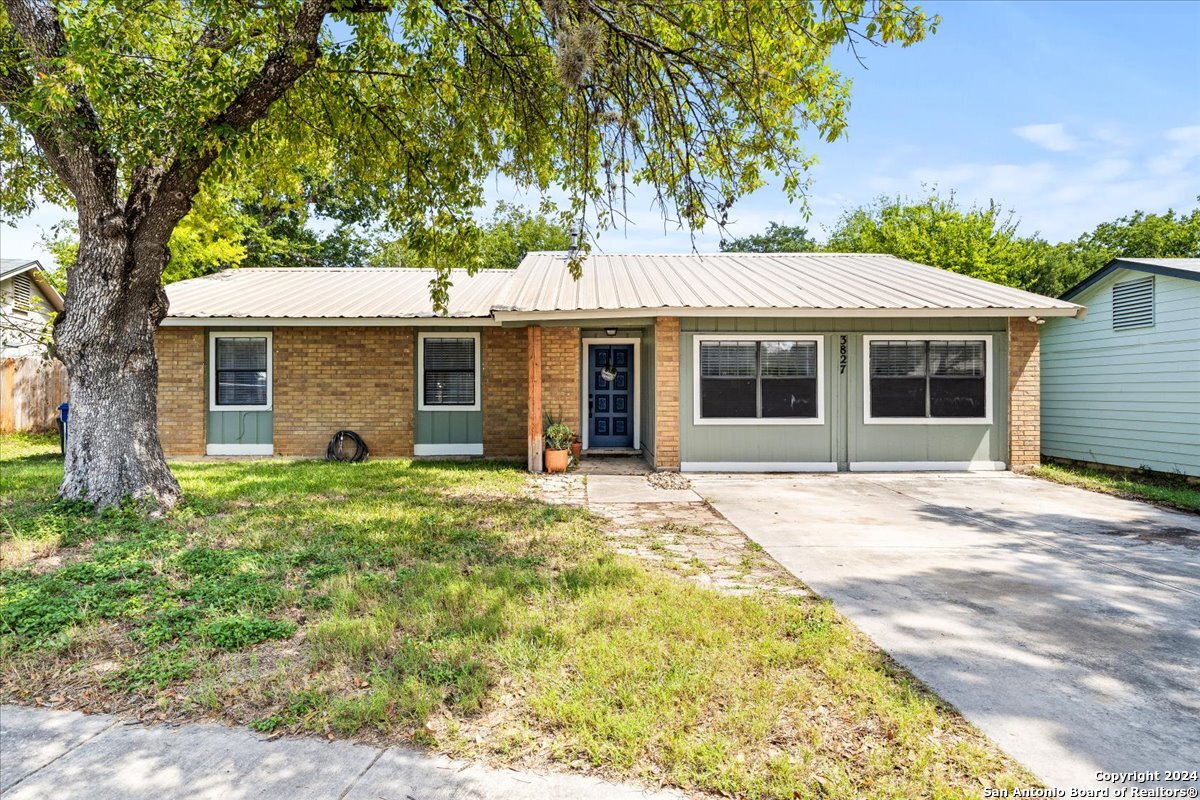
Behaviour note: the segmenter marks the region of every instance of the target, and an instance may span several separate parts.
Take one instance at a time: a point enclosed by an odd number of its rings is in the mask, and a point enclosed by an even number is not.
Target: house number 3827
[[[848,350],[847,337],[846,335],[840,335],[839,356],[839,374],[844,374],[847,366],[847,354]]]

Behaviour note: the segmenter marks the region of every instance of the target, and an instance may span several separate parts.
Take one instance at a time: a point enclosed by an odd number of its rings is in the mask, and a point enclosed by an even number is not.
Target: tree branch
[[[103,143],[99,116],[76,81],[62,81],[74,100],[74,108],[51,123],[24,112],[24,98],[35,89],[33,78],[27,70],[14,63],[0,77],[0,97],[13,117],[23,121],[58,177],[73,192],[84,224],[96,224],[103,235],[112,235],[118,180],[116,160]],[[67,51],[67,42],[55,8],[46,0],[4,0],[9,21],[38,72],[61,77],[63,73],[59,60]]]

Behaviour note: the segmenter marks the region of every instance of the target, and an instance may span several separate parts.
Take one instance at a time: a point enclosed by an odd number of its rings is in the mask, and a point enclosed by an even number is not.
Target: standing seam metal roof
[[[753,254],[587,255],[579,281],[571,277],[565,252],[530,253],[516,270],[452,271],[449,318],[481,318],[525,313],[567,316],[575,312],[719,309],[757,311],[783,310],[872,311],[928,310],[944,312],[1021,310],[1067,315],[1083,312],[1080,306],[885,255],[813,253]],[[429,292],[433,270],[361,268],[357,269],[271,268],[232,270],[167,286],[171,318],[326,319],[435,318]]]
[[[493,311],[534,313],[642,309],[784,309],[873,310],[937,309],[942,310],[1035,309],[1073,313],[1079,306],[886,255],[811,253],[767,254],[742,253],[649,255],[590,255],[584,260],[583,275],[577,282],[570,276],[564,252],[538,252],[527,255],[511,280],[503,303],[497,303]]]

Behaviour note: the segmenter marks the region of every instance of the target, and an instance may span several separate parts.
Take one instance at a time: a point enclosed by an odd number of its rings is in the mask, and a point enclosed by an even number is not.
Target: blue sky
[[[938,34],[912,48],[860,48],[865,70],[847,52],[837,62],[854,80],[848,134],[838,142],[811,145],[820,162],[812,172],[808,226],[819,235],[844,210],[885,194],[920,195],[924,184],[955,191],[965,202],[995,200],[1016,211],[1025,232],[1039,231],[1052,241],[1072,238],[1100,223],[1140,208],[1149,211],[1195,207],[1200,181],[1200,2],[963,2],[922,2],[923,7],[943,18]],[[606,251],[675,252],[693,248],[689,235],[670,226],[668,232],[645,192],[630,204],[637,225],[600,234],[599,248]],[[804,225],[801,208],[789,205],[780,189],[769,185],[733,208],[731,234],[755,233],[772,220]],[[3,255],[47,257],[38,242],[41,229],[62,218],[62,211],[44,207],[14,228],[0,228]],[[512,189],[492,186],[490,198],[533,203],[532,199]],[[700,251],[718,249],[719,233],[708,229],[695,238]]]

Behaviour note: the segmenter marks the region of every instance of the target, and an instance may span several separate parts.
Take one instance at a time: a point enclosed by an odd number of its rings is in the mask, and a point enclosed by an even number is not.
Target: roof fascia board
[[[166,317],[160,325],[170,327],[233,327],[237,326],[304,327],[499,327],[499,322],[489,317],[419,317],[397,318],[370,317],[366,318],[314,318],[226,317]]]
[[[816,318],[877,317],[919,318],[976,317],[1006,318],[1015,316],[1064,317],[1084,318],[1086,308],[1077,305],[1072,307],[959,309],[949,308],[917,309],[889,309],[885,308],[851,309],[765,308],[663,308],[611,309],[539,312],[494,311],[495,319],[500,323],[559,320],[585,320],[666,316],[689,317],[761,317]]]
[[[1061,299],[1067,300],[1080,294],[1106,278],[1118,269],[1125,269],[1158,275],[1180,278],[1188,280],[1200,280],[1200,274],[1194,271],[1129,261],[1121,259],[1113,259],[1100,269],[1064,293]]]

